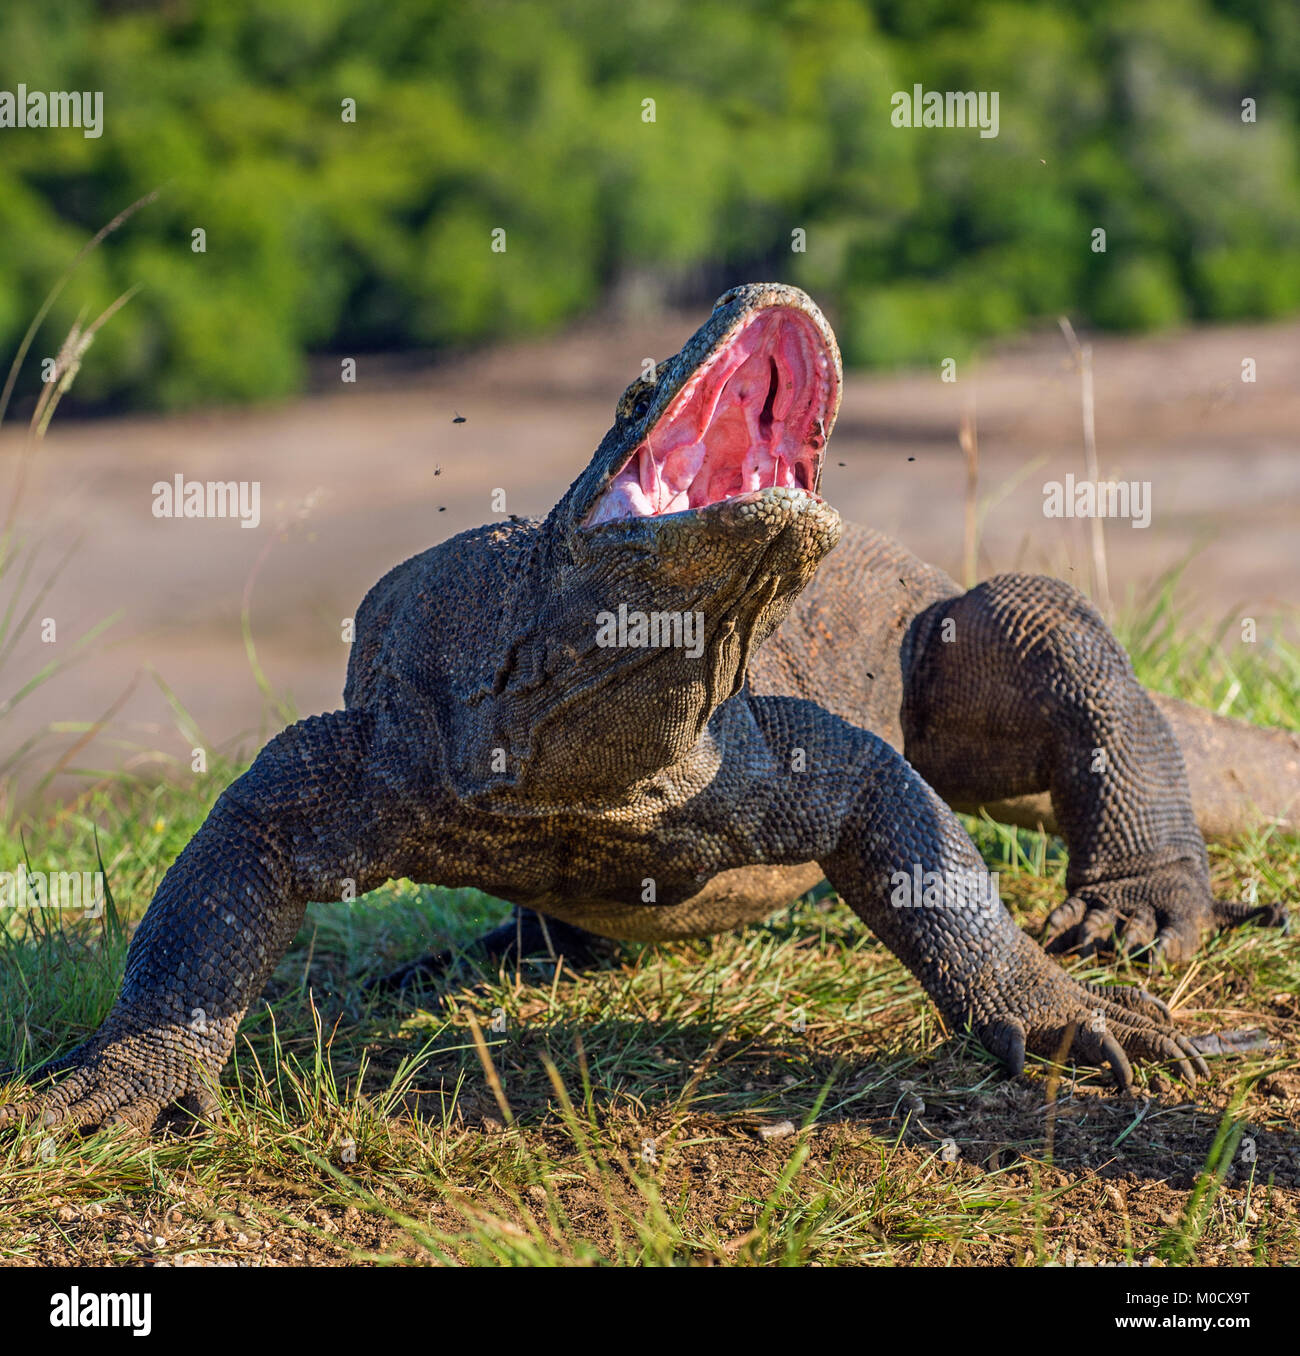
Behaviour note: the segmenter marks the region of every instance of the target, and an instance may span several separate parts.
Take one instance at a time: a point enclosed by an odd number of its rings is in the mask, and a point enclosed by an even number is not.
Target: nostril
[[[723,293],[715,303],[715,310],[733,301],[740,293],[741,288],[735,287]]]

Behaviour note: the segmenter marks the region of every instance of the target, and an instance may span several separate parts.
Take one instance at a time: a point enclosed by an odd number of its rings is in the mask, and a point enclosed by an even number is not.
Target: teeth
[[[653,499],[656,494],[657,482],[658,478],[653,456],[648,445],[642,445],[637,458],[637,469],[640,488],[647,497]]]

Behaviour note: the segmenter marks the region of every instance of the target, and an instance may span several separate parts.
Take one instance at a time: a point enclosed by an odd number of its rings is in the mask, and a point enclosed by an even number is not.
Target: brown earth
[[[433,1124],[395,1121],[394,1137],[443,1137],[443,1153],[488,1165],[484,1174],[465,1170],[441,1185],[408,1180],[397,1186],[362,1161],[346,1167],[347,1195],[322,1182],[295,1183],[276,1171],[223,1171],[215,1188],[210,1173],[155,1171],[153,1190],[105,1200],[102,1185],[44,1200],[39,1214],[12,1222],[10,1243],[25,1238],[9,1265],[327,1265],[440,1260],[404,1222],[454,1237],[485,1221],[521,1239],[535,1226],[561,1255],[572,1256],[575,1242],[616,1255],[609,1201],[634,1219],[644,1210],[642,1182],[650,1177],[666,1202],[686,1202],[682,1232],[701,1241],[682,1259],[705,1265],[774,1259],[752,1251],[760,1209],[796,1149],[808,1151],[785,1205],[817,1199],[819,1180],[834,1179],[839,1195],[864,1210],[849,1230],[813,1249],[813,1263],[887,1261],[911,1265],[1113,1265],[1127,1255],[1140,1263],[1158,1261],[1157,1249],[1184,1221],[1227,1097],[1201,1091],[1193,1102],[1164,1083],[1160,1100],[1121,1098],[1096,1083],[1045,1090],[1044,1079],[996,1080],[977,1089],[963,1085],[961,1060],[942,1057],[899,1097],[898,1083],[870,1092],[847,1112],[771,1141],[759,1133],[779,1116],[689,1114],[614,1105],[599,1112],[609,1168],[596,1180],[554,1115],[519,1131],[526,1153],[544,1156],[551,1170],[530,1185],[513,1188],[497,1180],[513,1156],[494,1106],[463,1100],[447,1133],[432,1105]],[[1211,1225],[1192,1253],[1197,1266],[1256,1266],[1260,1248],[1273,1266],[1296,1261],[1288,1245],[1300,1220],[1300,1140],[1291,1128],[1300,1112],[1300,1076],[1291,1070],[1263,1080],[1248,1128],[1257,1142],[1258,1172],[1234,1163],[1214,1200]],[[954,1238],[942,1222],[984,1210],[989,1225]],[[836,1084],[836,1098],[854,1100],[852,1076]],[[561,1231],[547,1222],[548,1207],[566,1221]],[[880,1070],[869,1065],[858,1081],[876,1082]],[[958,1146],[952,1162],[942,1156],[945,1140]],[[655,1163],[644,1161],[648,1142],[658,1145]],[[755,1080],[773,1072],[754,1066]]]

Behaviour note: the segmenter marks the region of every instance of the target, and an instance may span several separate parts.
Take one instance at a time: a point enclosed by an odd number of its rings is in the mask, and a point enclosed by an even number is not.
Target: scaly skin
[[[1016,1072],[1029,1052],[1105,1064],[1128,1087],[1134,1059],[1171,1063],[1190,1081],[1205,1063],[1162,1004],[1138,989],[1078,984],[1024,934],[997,900],[900,908],[896,882],[922,872],[978,882],[984,865],[949,806],[1010,802],[1046,792],[1070,850],[1069,897],[1052,916],[1065,941],[1093,946],[1111,935],[1185,958],[1214,916],[1205,854],[1176,738],[1100,620],[1076,592],[1050,579],[1002,575],[967,593],[880,535],[844,525],[812,487],[768,488],[685,512],[583,525],[608,487],[691,379],[734,350],[742,326],[778,307],[822,355],[800,447],[821,446],[839,408],[839,355],[824,317],[798,289],[765,283],[731,290],[680,354],[628,389],[595,458],[544,522],[508,522],[468,532],[396,567],[361,605],[343,710],[301,722],[278,735],[218,803],[164,879],[130,948],[122,993],[99,1033],[59,1062],[64,1081],[0,1109],[0,1121],[153,1127],[176,1103],[203,1114],[243,1016],[297,932],[307,902],[371,890],[393,877],[482,890],[547,916],[562,948],[584,945],[585,934],[650,939],[709,934],[764,915],[825,877],[920,981],[954,1031],[967,1030]],[[620,607],[703,613],[703,650],[600,647],[596,616]],[[420,979],[434,961],[399,971],[397,983]],[[1294,793],[1295,779],[1266,790],[1276,802]]]

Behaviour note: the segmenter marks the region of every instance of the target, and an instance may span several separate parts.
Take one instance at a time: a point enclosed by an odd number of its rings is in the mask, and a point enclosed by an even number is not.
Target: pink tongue
[[[605,493],[590,521],[593,525],[620,519],[652,516],[656,510],[635,481],[621,477]]]

